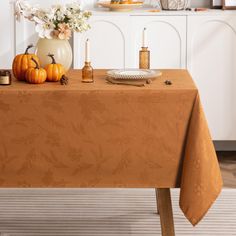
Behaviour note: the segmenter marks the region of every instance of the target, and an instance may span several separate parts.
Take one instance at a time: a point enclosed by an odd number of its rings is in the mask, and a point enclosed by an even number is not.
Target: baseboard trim
[[[213,140],[216,151],[236,151],[236,141],[214,141]]]

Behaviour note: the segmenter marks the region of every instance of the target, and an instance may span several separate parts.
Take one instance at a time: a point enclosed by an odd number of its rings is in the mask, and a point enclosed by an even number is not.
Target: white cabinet
[[[179,68],[186,68],[186,16],[147,16],[132,16],[133,26],[133,33],[135,34],[135,38],[133,43],[134,47],[134,51],[132,53],[133,57],[132,61],[133,61],[132,67],[137,67],[139,62],[138,61],[138,51],[140,50],[141,44],[142,30],[147,27],[147,44],[151,52],[151,57],[150,64],[151,68],[170,68],[174,69]]]
[[[187,66],[200,91],[202,101],[213,139],[216,140],[236,140],[236,15],[221,16],[214,15],[212,16],[188,16],[188,27],[187,62]]]
[[[98,69],[101,68],[134,68],[138,67],[139,52],[141,45],[141,39],[143,28],[147,27],[148,41],[148,45],[151,52],[151,68],[186,68],[186,16],[175,16],[171,17],[165,16],[145,16],[119,15],[113,14],[111,15],[103,15],[93,16],[90,21],[91,29],[87,32],[83,34],[75,34],[74,41],[74,64],[75,68],[82,68],[84,63],[84,45],[87,38],[89,38],[91,42],[91,54],[93,67]]]

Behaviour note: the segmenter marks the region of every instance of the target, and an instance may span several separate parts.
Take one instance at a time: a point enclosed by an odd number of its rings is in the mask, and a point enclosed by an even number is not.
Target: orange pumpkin
[[[25,74],[25,78],[28,83],[36,84],[40,84],[45,82],[47,77],[47,73],[45,69],[39,67],[39,65],[37,61],[32,57],[31,59],[32,61],[35,65],[35,67],[28,68]]]
[[[12,68],[14,76],[19,80],[24,81],[25,79],[25,74],[28,68],[33,67],[34,67],[35,64],[34,63],[31,59],[32,57],[39,65],[39,58],[34,54],[29,54],[29,49],[33,47],[33,45],[29,45],[26,50],[24,54],[17,55],[14,60],[13,63]]]
[[[52,61],[53,62],[45,67],[45,68],[47,72],[47,81],[52,82],[56,82],[60,80],[65,73],[65,70],[63,65],[56,63],[56,62],[55,58],[53,54],[50,54],[47,56],[51,57]]]

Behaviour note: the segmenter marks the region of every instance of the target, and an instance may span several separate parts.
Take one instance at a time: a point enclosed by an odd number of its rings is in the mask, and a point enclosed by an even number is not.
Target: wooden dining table
[[[188,220],[195,225],[202,219],[221,191],[222,185],[222,179],[215,151],[201,104],[199,92],[187,70],[161,70],[162,74],[151,83],[141,87],[111,84],[106,81],[106,70],[94,70],[94,83],[81,83],[81,70],[72,70],[67,73],[69,84],[63,86],[59,83],[46,83],[39,85],[28,84],[14,79],[11,86],[0,87],[0,187],[5,188],[129,188],[155,188],[157,193],[158,211],[160,215],[163,236],[171,236],[175,235],[171,199],[170,188],[180,188],[180,207]]]

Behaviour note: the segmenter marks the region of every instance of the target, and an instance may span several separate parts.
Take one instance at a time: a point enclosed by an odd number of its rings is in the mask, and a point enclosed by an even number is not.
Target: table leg
[[[156,201],[157,213],[159,216],[159,212],[158,201],[158,189],[155,189],[156,197]]]
[[[170,190],[169,188],[166,188],[162,189],[156,189],[156,191],[158,194],[158,206],[160,217],[161,226],[162,232],[162,236],[175,236],[174,225],[173,214],[172,210],[171,197]]]

